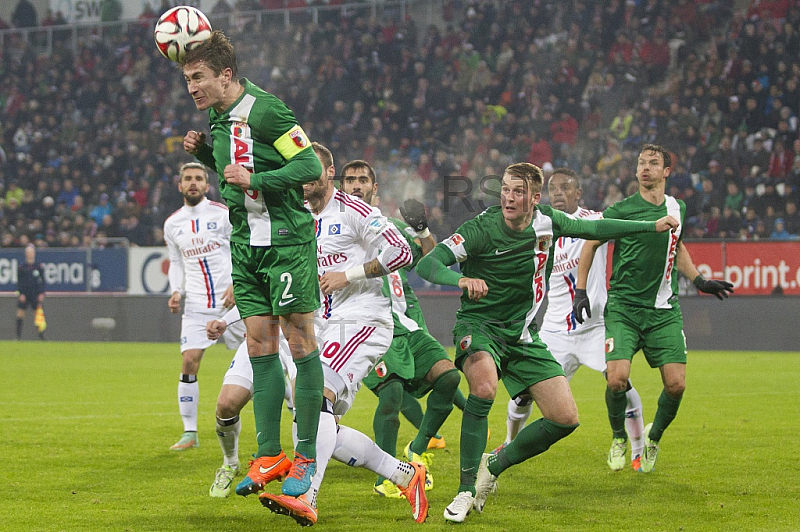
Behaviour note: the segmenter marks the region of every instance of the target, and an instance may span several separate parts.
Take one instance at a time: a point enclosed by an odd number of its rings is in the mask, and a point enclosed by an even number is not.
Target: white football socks
[[[643,436],[644,430],[642,401],[636,389],[632,387],[626,393],[627,404],[626,409],[625,426],[631,446],[631,457],[641,456],[643,449]]]
[[[216,418],[216,431],[224,459],[223,464],[232,467],[238,467],[239,463],[238,452],[238,443],[241,430],[241,422],[238,415],[233,418],[227,419]]]
[[[524,406],[519,406],[514,399],[510,399],[507,408],[507,433],[505,443],[510,443],[524,427],[526,422],[531,415],[533,403],[532,402]]]
[[[193,431],[197,432],[197,417],[199,394],[199,386],[197,381],[191,383],[179,382],[178,389],[179,411],[183,421],[185,432]]]
[[[363,467],[402,486],[407,486],[413,477],[414,469],[410,464],[401,461],[382,450],[367,436],[352,428],[340,425],[333,457],[339,461],[353,467]]]

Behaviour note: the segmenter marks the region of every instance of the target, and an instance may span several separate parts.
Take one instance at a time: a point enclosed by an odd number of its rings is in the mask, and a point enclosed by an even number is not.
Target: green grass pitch
[[[206,531],[298,530],[291,518],[271,514],[252,496],[213,500],[206,494],[222,456],[214,433],[214,402],[232,353],[218,346],[208,350],[200,370],[200,448],[180,453],[167,450],[183,431],[177,410],[176,387],[180,364],[177,344],[0,342],[0,458],[0,529],[27,531]],[[656,471],[646,475],[629,470],[609,472],[604,460],[610,441],[601,374],[582,368],[571,383],[583,424],[577,431],[545,453],[501,475],[498,497],[490,497],[483,515],[472,514],[462,528],[471,530],[690,531],[800,531],[800,467],[797,460],[797,430],[800,419],[800,355],[796,353],[690,352],[686,392],[678,417],[665,434]],[[457,488],[460,411],[455,410],[443,428],[448,449],[434,452],[435,489],[429,493],[431,508],[427,524],[415,526],[405,501],[384,500],[371,494],[372,473],[331,463],[319,499],[320,522],[315,526],[324,530],[451,530],[441,515]],[[646,423],[652,420],[661,383],[657,371],[649,369],[638,355],[631,376],[644,401]],[[372,436],[371,421],[376,400],[364,389],[342,422]],[[505,433],[505,390],[501,387],[490,420],[490,449],[501,442]],[[244,409],[240,456],[244,464],[255,447],[251,406]],[[290,416],[283,416],[283,443],[290,450]],[[412,426],[402,423],[399,448],[413,437]]]

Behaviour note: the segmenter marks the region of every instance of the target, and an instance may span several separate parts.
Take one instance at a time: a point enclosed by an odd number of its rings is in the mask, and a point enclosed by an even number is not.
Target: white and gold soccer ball
[[[187,50],[207,39],[211,36],[212,30],[209,20],[201,11],[194,7],[188,6],[177,6],[165,12],[158,20],[155,26],[154,36],[156,45],[163,56],[175,62],[181,62]]]

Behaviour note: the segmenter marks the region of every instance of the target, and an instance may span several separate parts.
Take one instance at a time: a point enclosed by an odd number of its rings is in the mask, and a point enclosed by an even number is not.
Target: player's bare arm
[[[180,312],[181,308],[181,304],[180,304],[182,296],[178,291],[174,291],[168,301],[168,307],[171,313],[175,314]]]
[[[695,287],[702,292],[714,295],[721,300],[725,299],[734,292],[732,284],[726,281],[704,279],[695,266],[687,249],[681,240],[677,247],[676,266],[678,271],[692,281]]]
[[[604,242],[596,240],[587,240],[582,249],[578,265],[578,278],[576,284],[575,295],[573,299],[573,309],[577,323],[584,323],[584,312],[587,319],[591,317],[591,304],[586,291],[589,273],[597,250]]]
[[[343,288],[350,284],[350,279],[362,277],[360,275],[348,277],[347,272],[327,272],[320,277],[320,288],[325,295],[328,295],[335,291]],[[363,268],[364,278],[375,278],[382,277],[388,273],[383,267],[377,258],[353,269]]]
[[[597,250],[605,242],[597,240],[587,240],[583,246],[579,260],[578,269],[578,278],[576,282],[576,288],[585,290],[587,285],[588,276]]]
[[[229,285],[227,289],[223,292],[222,298],[223,308],[227,309],[231,309],[235,305],[235,301],[233,289],[233,285]]]
[[[185,136],[183,142],[183,146],[185,151],[193,155],[197,154],[202,146],[206,144],[206,136],[204,133],[195,131],[189,131]]]
[[[458,287],[463,290],[467,290],[469,298],[477,302],[488,294],[488,287],[484,280],[480,279],[461,277],[458,282]]]
[[[226,182],[232,185],[238,186],[244,190],[249,190],[251,183],[251,173],[244,166],[236,164],[228,164],[223,171],[223,176]]]
[[[227,329],[227,323],[221,319],[216,319],[208,322],[206,328],[207,335],[208,339],[214,341],[218,340]]]

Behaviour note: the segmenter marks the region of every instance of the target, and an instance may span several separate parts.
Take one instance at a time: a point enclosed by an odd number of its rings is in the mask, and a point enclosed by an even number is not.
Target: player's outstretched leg
[[[339,461],[353,467],[363,467],[378,474],[383,476],[399,487],[412,509],[412,516],[416,522],[421,523],[426,520],[428,512],[428,502],[424,487],[426,472],[423,465],[400,461],[379,448],[369,437],[349,427],[340,425],[333,457]]]

